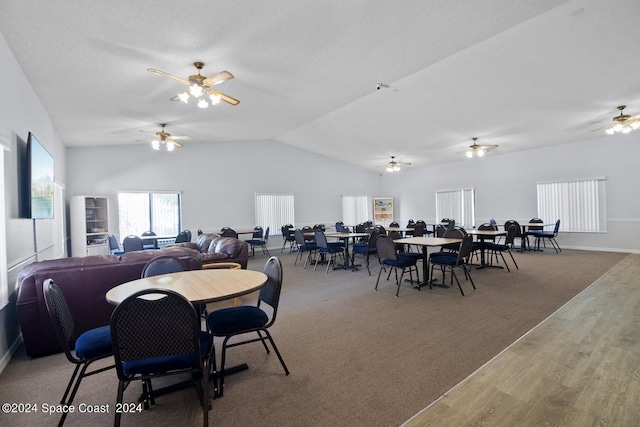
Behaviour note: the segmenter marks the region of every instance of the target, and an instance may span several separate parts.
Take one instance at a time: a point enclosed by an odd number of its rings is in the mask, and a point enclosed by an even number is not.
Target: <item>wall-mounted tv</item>
[[[53,218],[54,168],[54,159],[30,131],[26,146],[21,156],[20,163],[20,216],[24,218],[42,219]]]

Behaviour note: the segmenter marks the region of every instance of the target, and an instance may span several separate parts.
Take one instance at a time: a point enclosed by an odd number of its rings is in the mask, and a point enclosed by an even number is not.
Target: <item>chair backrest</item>
[[[188,242],[190,241],[190,239],[186,231],[180,231],[175,240],[175,243],[179,243]]]
[[[236,231],[228,227],[225,227],[221,229],[221,236],[224,237],[231,237],[238,238],[238,235]]]
[[[355,232],[359,233],[363,233],[366,232],[366,228],[367,228],[365,224],[363,223],[356,225],[355,230]]]
[[[269,238],[270,228],[268,225],[265,231],[264,229],[263,241],[266,246],[267,243]]]
[[[327,249],[328,247],[326,237],[323,231],[315,230],[315,238],[316,244],[318,248]]]
[[[291,229],[287,226],[289,225],[285,225],[281,226],[281,233],[283,237],[283,239],[285,239],[291,235]]]
[[[560,219],[558,219],[555,224],[554,228],[554,232],[553,233],[555,238],[558,234],[560,225]]]
[[[538,231],[543,230],[544,227],[540,226],[529,226],[529,230],[532,231]],[[544,221],[542,219],[538,218],[533,218],[528,222],[533,223],[543,223]]]
[[[186,271],[187,269],[183,263],[177,258],[170,256],[161,256],[153,258],[143,268],[141,275],[142,278],[150,277],[159,275]]]
[[[62,292],[52,279],[46,279],[43,283],[43,292],[48,313],[55,332],[61,347],[65,353],[67,359],[73,363],[77,363],[78,359],[74,357],[71,351],[71,342],[74,332],[74,321],[65,298]]]
[[[124,252],[137,251],[143,250],[143,242],[141,238],[135,235],[128,235],[123,241],[123,248]]]
[[[345,224],[341,221],[339,221],[335,223],[336,232],[341,232],[343,229],[343,225]]]
[[[111,251],[118,250],[120,250],[119,242],[114,234],[109,234],[108,239],[109,247]]]
[[[264,231],[262,227],[260,226],[255,226],[254,229],[252,236],[253,239],[262,239]]]
[[[445,238],[462,239],[467,235],[468,235],[463,229],[457,228],[453,228],[455,229],[450,229],[446,230],[443,236]]]
[[[379,258],[383,260],[386,259],[397,261],[398,257],[396,247],[391,237],[386,235],[380,235],[376,240],[376,247]]]
[[[322,224],[316,224],[312,227],[314,231],[324,231],[325,228],[324,227]]]
[[[516,226],[511,224],[507,230],[507,233],[505,239],[505,245],[512,246],[514,242],[514,240],[516,236]]]
[[[397,240],[402,238],[402,234],[398,231],[388,231],[387,235],[391,241]],[[403,252],[405,251],[405,245],[401,243],[394,243],[394,245],[396,249],[396,251]]]
[[[413,231],[413,237],[421,237],[425,235],[425,225],[424,221],[417,221],[415,224]]]
[[[522,237],[522,229],[520,225],[517,221],[513,220],[509,220],[505,222],[504,227],[505,230],[508,230],[510,226],[515,226],[516,230],[515,238],[516,237]]]
[[[484,223],[479,226],[478,225],[478,230],[495,231],[498,229],[496,225],[492,225],[489,223]]]
[[[198,229],[197,232],[197,234],[198,236],[204,234],[203,230],[202,229]]]
[[[199,337],[200,329],[200,318],[191,302],[181,295],[173,291],[161,289],[150,289],[135,293],[120,303],[115,309],[111,316],[110,327],[117,375],[120,380],[128,379],[123,366],[124,362],[146,359],[182,355],[185,363],[185,369],[202,368]]]
[[[376,241],[379,236],[380,236],[380,232],[376,230],[375,230],[369,235],[368,242],[368,249],[372,249],[376,248]]]
[[[386,231],[384,226],[380,225],[376,225],[374,228],[374,230],[376,230],[382,235],[386,235]]]
[[[262,302],[272,307],[271,319],[265,327],[271,326],[275,321],[277,313],[281,291],[283,278],[283,271],[281,262],[278,257],[273,256],[268,259],[263,269],[263,273],[267,275],[268,279],[266,285],[260,289],[259,294],[258,306],[259,308]]]
[[[458,262],[462,262],[464,260],[468,259],[472,251],[473,245],[473,239],[472,235],[465,235],[462,239],[459,249],[458,254]]]
[[[399,227],[399,223],[394,221],[395,222],[391,222],[389,225],[389,227]]]
[[[301,229],[296,229],[294,232],[295,241],[300,247],[304,249],[306,244],[304,233]]]
[[[438,224],[435,231],[436,237],[442,238],[447,230],[446,229],[442,224]]]
[[[497,223],[495,219],[490,219],[489,224],[495,226],[497,230]]]
[[[408,228],[413,227],[415,225],[415,221],[413,219],[409,219],[406,226]]]
[[[156,236],[156,233],[152,231],[146,231],[141,234],[142,237],[149,236]],[[150,245],[154,244],[154,240],[152,239],[143,239],[145,238],[142,239],[143,245]]]

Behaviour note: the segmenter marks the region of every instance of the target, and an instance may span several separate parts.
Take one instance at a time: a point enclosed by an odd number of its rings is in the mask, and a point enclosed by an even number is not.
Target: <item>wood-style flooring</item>
[[[406,422],[402,427],[452,426],[640,426],[640,255],[631,254],[568,303],[539,325],[427,408]]]

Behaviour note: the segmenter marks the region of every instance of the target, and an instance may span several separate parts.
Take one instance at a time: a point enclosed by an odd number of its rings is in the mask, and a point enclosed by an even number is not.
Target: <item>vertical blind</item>
[[[554,222],[560,218],[560,230],[574,232],[601,232],[606,231],[605,198],[604,199],[605,182],[604,178],[595,179],[537,183],[538,216],[548,222]]]
[[[180,194],[171,192],[157,192],[153,193],[141,192],[119,192],[118,197],[119,227],[121,239],[131,234],[140,235],[146,231],[153,231],[159,236],[175,236],[179,233],[181,225],[180,200]]]
[[[475,198],[474,189],[459,189],[455,190],[436,191],[436,221],[446,218],[455,220],[457,226],[470,228],[475,227]]]
[[[342,195],[342,220],[345,225],[355,225],[369,220],[369,204],[367,196],[356,196]]]
[[[256,225],[261,225],[265,231],[267,227],[270,227],[270,235],[277,234],[281,234],[281,226],[287,224],[295,224],[294,219],[294,194],[281,194],[255,193],[255,219]]]

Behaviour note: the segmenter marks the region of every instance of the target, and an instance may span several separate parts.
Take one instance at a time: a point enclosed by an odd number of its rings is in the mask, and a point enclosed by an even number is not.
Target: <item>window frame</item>
[[[475,187],[468,187],[464,188],[439,190],[435,191],[435,200],[436,222],[444,218],[450,218],[456,220],[456,226],[467,228],[475,228],[476,224],[475,211]],[[449,205],[445,210],[441,205],[448,202],[444,198],[445,193],[450,198]],[[452,204],[456,194],[458,195],[459,208]]]
[[[166,190],[155,190],[151,191],[139,190],[120,190],[117,192],[118,206],[118,226],[121,238],[123,238],[130,234],[137,234],[128,232],[123,233],[122,220],[123,209],[121,195],[134,194],[146,194],[148,197],[147,207],[148,223],[149,228],[145,230],[140,230],[140,234],[146,231],[152,231],[161,237],[175,237],[182,229],[182,191]],[[177,230],[173,233],[157,233],[157,225],[158,221],[154,217],[154,195],[159,195],[161,194],[168,194],[177,196],[177,204],[176,208],[177,220]]]

